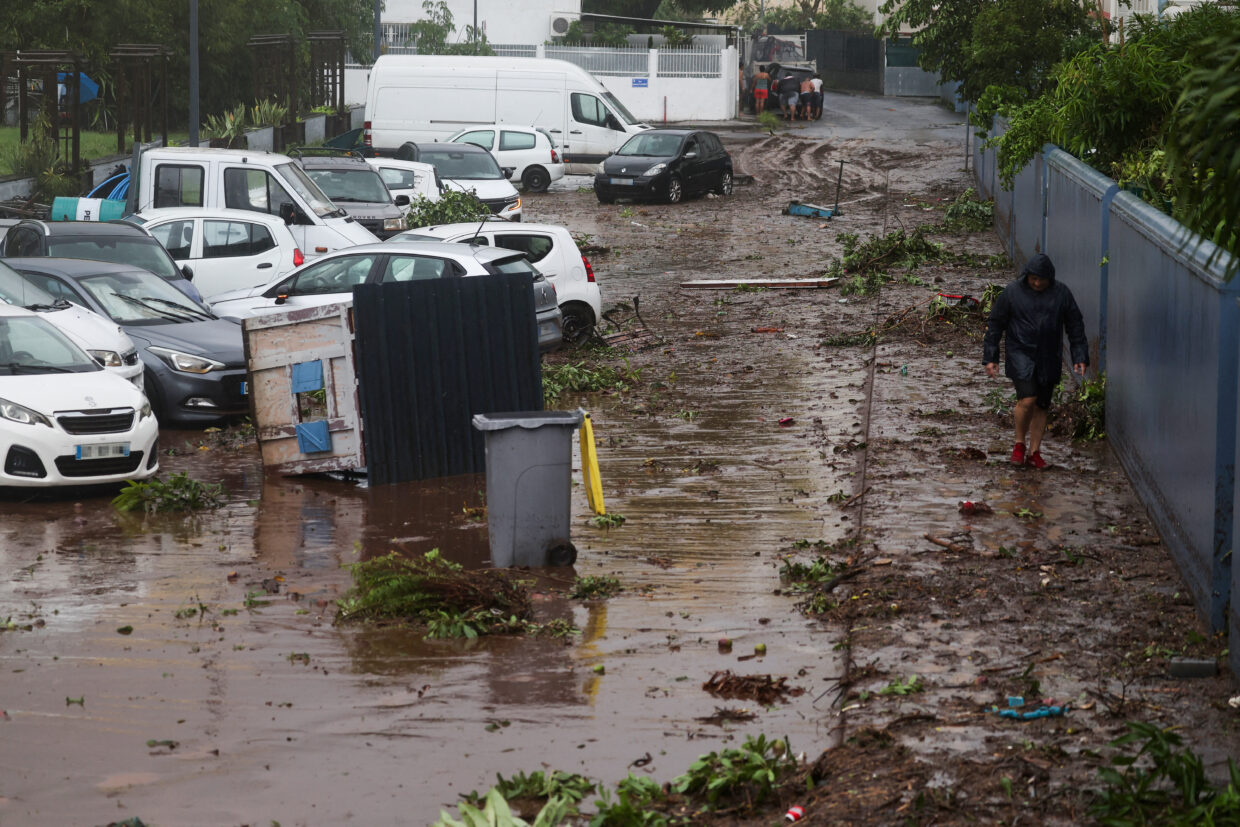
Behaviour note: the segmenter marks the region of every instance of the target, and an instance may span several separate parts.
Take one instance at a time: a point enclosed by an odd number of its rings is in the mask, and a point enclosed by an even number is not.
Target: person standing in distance
[[[766,65],[759,65],[758,71],[753,77],[753,91],[755,102],[755,115],[761,115],[764,110],[769,92],[771,82],[771,78],[766,69]]]
[[[1049,257],[1039,252],[1026,263],[1019,278],[1008,284],[993,304],[985,334],[983,359],[987,376],[997,378],[1000,339],[1005,337],[1005,375],[1013,381],[1018,399],[1014,412],[1015,444],[1010,459],[1013,464],[1027,464],[1037,469],[1046,467],[1040,448],[1053,392],[1060,380],[1063,336],[1067,332],[1074,372],[1083,377],[1089,360],[1083,317],[1069,288],[1055,281],[1055,269]]]

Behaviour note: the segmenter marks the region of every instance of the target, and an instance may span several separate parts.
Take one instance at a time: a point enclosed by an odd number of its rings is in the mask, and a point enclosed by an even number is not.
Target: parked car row
[[[528,275],[533,287],[539,349],[587,339],[602,317],[600,290],[592,267],[565,226],[522,223],[522,201],[511,180],[536,193],[564,176],[564,163],[548,130],[494,123],[460,130],[443,143],[406,142],[391,159],[305,152],[291,158],[273,153],[191,149],[149,149],[140,156],[135,200],[140,210],[121,221],[91,222],[5,221],[0,231],[0,487],[103,483],[146,478],[158,471],[158,424],[203,425],[249,411],[242,322],[245,317],[348,300],[356,285],[516,273]],[[593,184],[600,203],[623,197],[652,197],[674,203],[696,191],[732,192],[732,161],[713,132],[644,128],[599,165]],[[493,212],[489,220],[406,229],[405,214],[414,198],[436,198],[449,188],[474,192]]]

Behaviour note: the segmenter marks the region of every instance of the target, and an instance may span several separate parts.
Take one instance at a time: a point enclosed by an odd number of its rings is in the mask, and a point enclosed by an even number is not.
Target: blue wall
[[[1231,594],[1240,595],[1240,579],[1233,588],[1231,552],[1240,505],[1234,480],[1240,434],[1238,370],[1240,363],[1240,279],[1231,284],[1222,279],[1230,259],[1225,254],[1210,262],[1217,249],[1153,207],[1119,188],[1116,183],[1059,149],[1049,146],[1016,177],[1012,190],[1003,189],[995,170],[995,150],[975,149],[973,157],[979,191],[995,200],[996,229],[1006,249],[1018,266],[1037,250],[1044,250],[1056,264],[1057,276],[1072,288],[1085,317],[1093,371],[1107,374],[1106,417],[1110,442],[1178,566],[1200,612],[1215,632],[1230,628],[1240,641],[1240,605],[1233,610]],[[1240,675],[1240,645],[1230,648],[1232,670]]]

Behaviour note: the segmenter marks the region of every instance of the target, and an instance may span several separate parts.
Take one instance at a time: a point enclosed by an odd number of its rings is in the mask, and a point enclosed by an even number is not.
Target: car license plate
[[[130,456],[130,443],[126,442],[108,443],[76,445],[76,459],[85,460],[124,457]]]
[[[618,178],[612,177],[610,180],[611,184],[614,185],[630,186],[634,184],[634,180],[627,178]]]
[[[240,384],[240,395],[245,397],[248,393],[248,382],[243,380]]]

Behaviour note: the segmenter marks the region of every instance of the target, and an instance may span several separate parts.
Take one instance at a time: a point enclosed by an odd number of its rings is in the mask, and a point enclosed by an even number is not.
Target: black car
[[[125,220],[101,221],[49,221],[25,219],[8,228],[0,242],[0,257],[8,258],[45,256],[110,262],[136,266],[153,273],[172,284],[196,302],[202,302],[202,295],[191,283],[192,269],[187,266],[178,266],[166,249],[145,228]]]
[[[378,172],[359,154],[350,151],[334,150],[320,153],[308,148],[289,153],[333,203],[382,241],[406,229],[402,208],[409,205],[408,195],[393,197]]]
[[[594,179],[594,189],[599,202],[609,204],[620,198],[654,198],[675,204],[687,195],[700,192],[713,191],[725,196],[731,194],[733,185],[733,162],[716,134],[706,131],[671,129],[651,129],[637,134],[604,160]]]
[[[203,425],[248,412],[247,375],[241,324],[236,320],[222,319],[149,272],[132,265],[59,258],[6,259],[9,266],[52,295],[80,305],[116,322],[137,345],[144,367],[144,389],[161,424]]]

